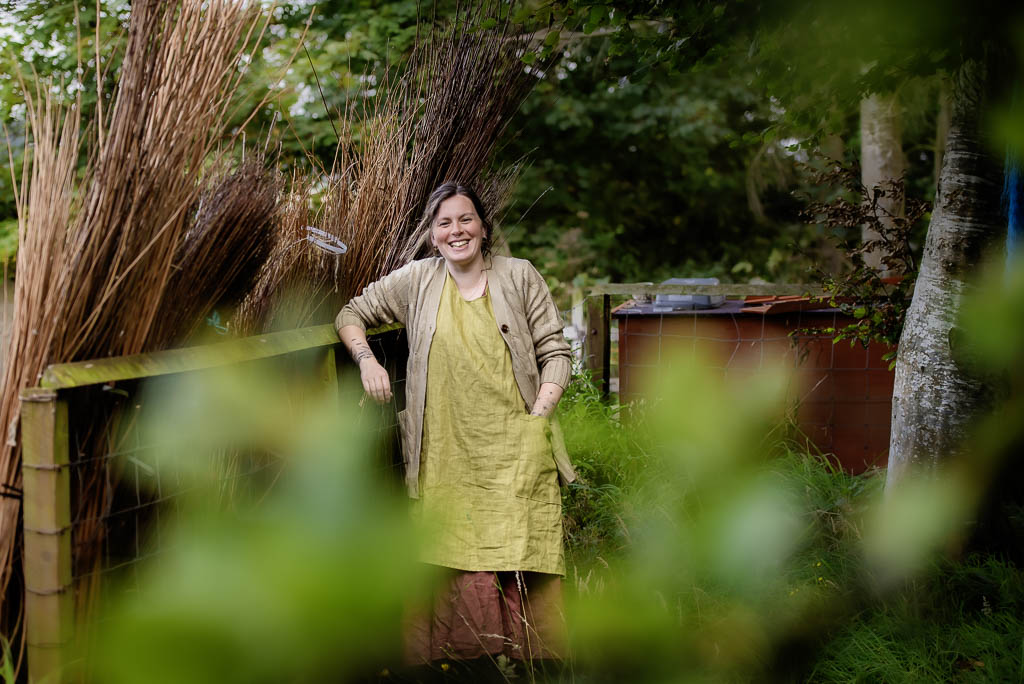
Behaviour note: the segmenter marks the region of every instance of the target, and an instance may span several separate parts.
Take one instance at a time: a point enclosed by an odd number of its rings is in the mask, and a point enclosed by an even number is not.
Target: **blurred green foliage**
[[[991,482],[1013,478],[997,474],[1021,440],[1018,398],[1004,404],[997,422],[979,425],[970,460],[887,493],[877,472],[854,477],[796,448],[784,429],[786,373],[776,369],[728,381],[696,360],[649,379],[649,401],[629,407],[605,405],[587,378],[576,378],[559,408],[568,448],[582,478],[563,493],[567,547],[567,613],[574,651],[565,668],[533,673],[538,681],[695,681],[1006,680],[1022,668],[1024,574],[1008,557],[1016,541],[1004,537],[1002,549],[976,546],[973,531],[991,522],[975,512]],[[178,500],[179,524],[161,532],[165,550],[142,566],[137,590],[116,594],[90,656],[105,681],[252,681],[350,679],[397,671],[402,609],[429,580],[415,564],[415,548],[400,495],[386,487],[371,455],[378,428],[347,391],[336,402],[286,375],[264,374],[249,366],[240,373],[204,373],[155,386],[143,402],[152,417],[143,433],[144,443],[161,446],[152,460],[192,493]],[[983,302],[962,322],[970,348],[979,352],[977,372],[998,372],[1019,388],[1019,321],[988,325]],[[274,468],[226,501],[221,495],[223,454],[270,453]],[[1024,299],[1024,277],[1001,275],[995,306],[1018,312]],[[1019,494],[1012,488],[1001,512],[1020,517]]]
[[[928,479],[918,478],[883,493],[884,473],[849,476],[764,428],[775,420],[771,379],[732,387],[693,367],[651,381],[651,401],[618,423],[619,408],[597,408],[588,389],[571,391],[563,422],[567,434],[590,431],[588,439],[568,444],[585,477],[565,498],[568,529],[604,530],[605,540],[570,535],[570,577],[578,590],[571,624],[577,636],[577,667],[599,681],[911,681],[1003,681],[1015,679],[1024,666],[1023,573],[1024,501],[1019,493],[1021,428],[1021,308],[1024,301],[1024,268],[1006,273],[996,264],[966,313],[956,338],[962,365],[1002,378],[1003,400],[976,428],[967,457]],[[612,439],[586,423],[586,415],[615,422],[621,432]]]
[[[369,455],[377,435],[375,415],[338,409],[338,403],[282,373],[251,367],[195,375],[155,384],[144,400],[142,438],[157,446],[148,465],[162,469],[165,482],[179,483],[176,525],[161,532],[158,560],[142,565],[138,591],[114,592],[88,659],[103,682],[240,682],[327,681],[371,674],[398,657],[402,613],[426,584],[426,569],[414,563],[416,546],[397,490],[388,488]],[[268,460],[271,468],[247,483],[248,458]],[[350,407],[359,398],[346,392],[341,400]],[[224,455],[244,460],[228,468]],[[235,486],[231,497],[223,494],[225,482]]]

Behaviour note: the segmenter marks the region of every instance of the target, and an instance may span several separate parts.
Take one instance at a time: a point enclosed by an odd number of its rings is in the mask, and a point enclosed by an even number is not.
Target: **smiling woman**
[[[560,577],[564,574],[559,483],[575,480],[553,412],[570,376],[570,357],[560,318],[543,279],[528,261],[489,255],[492,226],[475,191],[459,183],[445,183],[431,194],[420,226],[439,256],[412,262],[367,287],[341,310],[336,321],[339,335],[359,365],[365,391],[379,402],[391,400],[390,379],[366,343],[366,328],[397,321],[406,324],[410,349],[406,380],[406,409],[399,413],[408,492],[416,501],[412,509],[422,531],[422,561],[448,570],[428,611],[414,611],[406,630],[406,657],[410,664],[427,664],[445,658],[468,660],[504,655],[521,660],[561,658],[565,655],[565,627],[562,621]]]

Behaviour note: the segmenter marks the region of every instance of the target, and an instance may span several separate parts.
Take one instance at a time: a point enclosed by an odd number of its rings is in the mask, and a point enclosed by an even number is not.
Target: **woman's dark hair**
[[[480,219],[484,229],[481,246],[481,252],[484,257],[489,256],[492,242],[492,224],[481,200],[473,188],[459,182],[451,181],[442,184],[432,192],[427,201],[419,226],[421,233],[429,236],[433,223],[437,216],[441,204],[446,200],[457,195],[465,196],[471,201]]]

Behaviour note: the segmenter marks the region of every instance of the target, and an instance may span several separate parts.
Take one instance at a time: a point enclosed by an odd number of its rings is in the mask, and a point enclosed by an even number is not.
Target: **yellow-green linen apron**
[[[428,563],[469,571],[523,570],[564,575],[560,494],[549,435],[548,419],[529,415],[514,378],[510,353],[497,328],[488,293],[472,302],[463,299],[451,277],[447,275],[429,354],[421,455],[419,516],[424,527],[423,560]]]

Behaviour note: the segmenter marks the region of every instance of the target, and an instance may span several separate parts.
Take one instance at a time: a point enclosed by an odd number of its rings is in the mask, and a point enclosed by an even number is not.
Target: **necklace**
[[[487,278],[486,271],[481,271],[480,277],[478,278],[477,282],[473,284],[471,288],[464,290],[460,286],[459,289],[460,293],[465,301],[473,301],[483,296],[486,290],[487,284]]]

